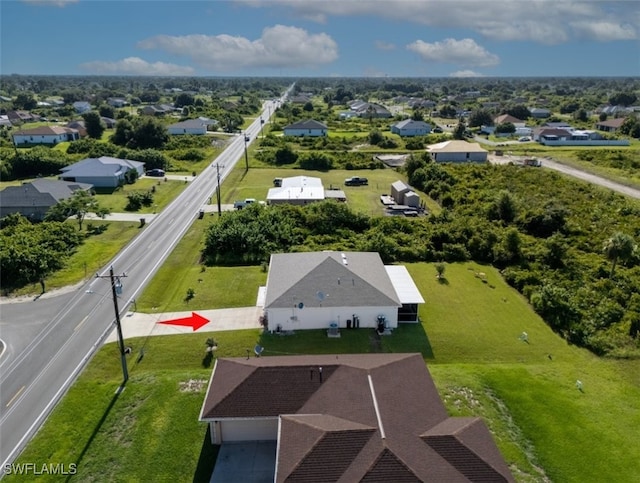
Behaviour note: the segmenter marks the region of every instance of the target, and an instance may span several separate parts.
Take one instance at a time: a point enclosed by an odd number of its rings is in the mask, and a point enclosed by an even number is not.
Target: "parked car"
[[[247,199],[239,201],[234,202],[234,208],[237,209],[241,209],[247,206],[256,202],[256,199],[252,198],[247,198]]]
[[[344,185],[348,186],[355,186],[368,185],[368,179],[363,177],[354,176],[354,177],[349,178],[345,179]]]
[[[165,171],[161,169],[153,169],[146,171],[146,175],[152,177],[164,177],[165,175]]]
[[[531,141],[531,138],[526,136],[522,137],[521,137],[517,140],[520,142],[527,142]]]

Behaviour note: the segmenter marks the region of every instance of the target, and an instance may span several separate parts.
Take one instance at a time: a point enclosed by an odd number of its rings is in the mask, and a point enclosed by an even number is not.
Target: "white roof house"
[[[315,252],[272,254],[270,262],[265,298],[264,309],[270,331],[329,328],[334,323],[338,328],[353,327],[377,327],[380,319],[384,320],[385,328],[395,329],[399,322],[416,322],[418,318],[418,305],[425,302],[405,267],[384,265],[378,252],[344,252],[325,251]]]
[[[406,119],[391,126],[391,132],[397,134],[401,136],[417,136],[424,135],[428,134],[431,130],[431,125],[422,121],[418,121],[411,119]]]
[[[330,190],[326,191],[320,178],[303,176],[282,178],[281,186],[269,189],[267,196],[267,204],[280,204],[285,203],[302,205],[318,201],[322,201],[328,198],[339,199],[346,199],[343,191],[337,190]]]

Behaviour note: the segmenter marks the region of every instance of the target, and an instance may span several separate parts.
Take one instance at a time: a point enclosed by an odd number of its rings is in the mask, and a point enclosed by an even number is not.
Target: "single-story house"
[[[316,137],[327,136],[328,131],[328,127],[324,124],[318,121],[309,119],[310,120],[302,120],[284,127],[283,130],[285,136],[290,136],[305,137],[303,136]]]
[[[160,116],[174,112],[176,110],[173,106],[165,104],[161,104],[159,105],[148,105],[143,107],[139,109],[139,113],[142,115]]]
[[[73,103],[73,106],[77,113],[81,114],[87,112],[91,110],[91,106],[89,102],[85,101],[77,101]]]
[[[555,139],[569,139],[571,135],[570,130],[565,128],[561,128],[547,127],[542,126],[533,129],[533,141],[539,141],[546,137],[552,137]]]
[[[625,122],[626,118],[613,118],[615,119],[610,119],[598,122],[595,127],[601,131],[610,132],[614,132],[618,130],[622,125]]]
[[[391,126],[390,131],[403,137],[407,136],[420,136],[424,135],[429,134],[431,130],[431,125],[423,121],[418,121],[411,119],[406,119]]]
[[[136,170],[139,176],[144,175],[144,163],[136,161],[103,156],[99,158],[87,158],[76,163],[61,169],[61,179],[66,181],[90,183],[96,188],[115,188],[122,185],[125,181],[125,176],[128,171],[132,169]]]
[[[366,102],[362,104],[357,104],[358,107],[351,106],[351,109],[357,111],[358,116],[362,118],[390,118],[394,115],[386,108],[378,104],[370,103]]]
[[[250,443],[254,452],[259,445],[262,466],[270,469],[264,480],[278,483],[309,481],[362,482],[421,482],[428,481],[451,482],[511,482],[515,481],[485,422],[480,417],[449,417],[422,356],[418,353],[380,353],[376,354],[339,354],[278,356],[216,359],[199,418],[209,425],[212,444],[221,445],[221,453]],[[251,470],[240,464],[234,475],[241,482]],[[215,466],[211,481],[217,481]]]
[[[79,140],[80,136],[79,131],[73,128],[57,126],[40,126],[35,128],[16,131],[12,135],[15,146],[26,146],[38,144],[51,145],[55,145],[62,142]]]
[[[283,253],[271,255],[264,301],[264,315],[270,331],[285,331],[330,328],[332,323],[337,328],[344,328],[349,326],[375,328],[394,329],[401,322],[418,322],[418,307],[424,300],[404,266],[385,266],[377,252],[345,252],[323,251],[324,252]]]
[[[70,198],[76,190],[83,190],[87,191],[92,188],[92,184],[78,183],[47,179],[37,179],[28,183],[24,183],[20,186],[9,186],[0,192],[0,218],[1,218],[13,213],[18,213],[32,220],[37,221],[42,220],[49,209],[60,201]]]
[[[488,152],[477,143],[471,143],[461,140],[451,140],[427,146],[427,150],[430,154],[432,159],[436,162],[486,162],[487,158]]]
[[[551,116],[551,112],[549,109],[543,108],[534,108],[530,109],[530,111],[532,118],[547,118]]]
[[[168,133],[171,135],[202,135],[206,134],[207,130],[207,123],[199,119],[189,119],[171,125],[167,127]]]
[[[291,204],[302,205],[327,199],[334,199],[340,201],[346,201],[346,194],[341,190],[325,189],[320,178],[304,176],[291,177],[283,178],[280,186],[269,189],[267,196],[267,203],[271,205],[284,203]]]
[[[526,122],[508,114],[503,114],[493,119],[494,125],[509,123],[513,124],[516,128],[520,127],[521,128],[526,126]]]
[[[128,105],[128,102],[123,98],[115,97],[111,97],[107,99],[107,103],[111,106],[116,108],[120,108],[124,107]]]
[[[71,128],[77,130],[80,137],[81,138],[86,137],[87,135],[86,124],[84,120],[82,119],[78,119],[80,120],[74,120],[67,123],[64,127]]]
[[[12,124],[8,116],[6,115],[0,115],[0,127],[12,127]]]
[[[290,97],[288,100],[290,103],[297,104],[305,104],[312,101],[312,100],[311,96],[304,94],[298,94],[300,95],[295,95]]]
[[[28,111],[20,110],[7,110],[7,116],[13,125],[17,124],[38,121],[41,117]]]
[[[419,98],[412,98],[407,101],[408,107],[415,109],[430,109],[434,108],[437,104],[435,101],[427,99]]]
[[[104,124],[106,128],[111,129],[115,128],[117,122],[115,119],[103,116],[101,116],[101,120]]]

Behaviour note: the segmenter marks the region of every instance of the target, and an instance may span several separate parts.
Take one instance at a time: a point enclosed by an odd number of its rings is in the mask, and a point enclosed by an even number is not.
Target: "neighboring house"
[[[517,128],[521,128],[525,127],[526,122],[508,114],[503,114],[493,119],[494,125],[509,123],[513,124]]]
[[[393,116],[391,112],[383,106],[378,104],[370,103],[365,103],[363,104],[358,104],[358,108],[351,107],[358,115],[358,117],[365,118],[390,118]]]
[[[0,127],[12,127],[12,124],[7,115],[0,115]]]
[[[547,118],[551,116],[551,112],[549,109],[543,108],[531,108],[530,111],[532,117],[535,118],[539,119],[543,118]]]
[[[548,127],[542,126],[533,129],[533,141],[540,141],[542,138],[547,137],[559,139],[568,139],[571,135],[569,129],[565,128]]]
[[[425,99],[419,98],[408,99],[407,103],[408,107],[415,109],[431,109],[436,106],[436,102],[432,100]]]
[[[375,354],[351,354],[305,355],[235,358],[220,358],[216,361],[198,420],[209,424],[212,444],[221,445],[220,455],[251,445],[251,452],[259,450],[261,467],[265,469],[264,480],[277,483],[310,481],[343,482],[515,482],[485,422],[480,417],[450,417],[440,397],[422,355],[418,353],[379,353]],[[252,468],[239,467],[235,475],[238,481],[245,481]],[[211,481],[218,481],[215,466]]]
[[[594,130],[560,129],[545,128],[534,130],[534,139],[544,146],[625,146],[629,145],[629,141],[625,139],[621,140],[612,140],[604,139],[601,133]]]
[[[486,162],[487,158],[488,152],[477,143],[471,143],[461,140],[451,140],[427,146],[427,150],[435,162]]]
[[[117,121],[114,119],[108,117],[102,116],[101,115],[101,120],[104,124],[106,128],[110,129],[115,128]]]
[[[139,109],[139,113],[143,115],[160,116],[172,113],[176,110],[173,106],[165,104],[160,104],[158,105],[148,105],[143,107]]]
[[[82,119],[79,120],[75,120],[68,122],[65,126],[65,127],[74,129],[78,131],[80,137],[86,137],[87,135],[85,121]]]
[[[305,104],[312,101],[311,97],[307,95],[303,94],[293,96],[288,99],[288,101],[294,104]]]
[[[269,189],[267,196],[267,203],[271,205],[276,204],[291,204],[302,205],[327,199],[335,199],[341,201],[346,201],[346,197],[343,190],[325,190],[320,178],[301,176],[282,178],[281,186]]]
[[[137,161],[103,156],[99,158],[87,158],[76,163],[61,169],[61,179],[67,181],[88,183],[92,184],[95,188],[115,188],[122,185],[125,181],[125,176],[128,171],[132,169],[136,170],[139,176],[144,175],[144,163]]]
[[[316,137],[327,136],[328,130],[327,126],[319,121],[311,120],[302,120],[284,127],[283,130],[285,136],[293,136],[302,137],[306,136],[311,137]]]
[[[116,108],[120,108],[124,107],[128,105],[128,102],[123,98],[114,98],[112,97],[107,99],[107,103],[111,106]]]
[[[91,110],[91,106],[89,102],[85,101],[77,101],[73,103],[73,106],[77,113],[81,114],[87,112]]]
[[[16,131],[12,134],[15,146],[27,146],[39,144],[48,145],[55,145],[61,142],[72,141],[78,140],[80,137],[78,130],[69,127],[53,126],[41,126],[35,128]]]
[[[207,130],[207,123],[200,119],[190,119],[170,125],[167,129],[170,135],[185,135],[189,134],[194,135],[202,135],[206,134]]]
[[[403,137],[418,136],[429,134],[431,130],[431,126],[423,121],[418,121],[410,119],[406,119],[391,126],[390,131]]]
[[[40,118],[40,116],[31,113],[27,111],[21,110],[11,110],[7,112],[7,116],[13,125],[30,122],[38,121]]]
[[[78,183],[47,179],[38,179],[28,183],[24,183],[20,186],[9,186],[0,192],[0,218],[1,218],[13,213],[18,213],[34,221],[39,221],[43,219],[49,209],[56,204],[61,201],[71,197],[75,191],[80,190],[88,191],[92,188],[92,184]]]
[[[404,266],[385,266],[377,252],[343,252],[323,251],[324,252],[284,253],[271,255],[265,295],[264,314],[270,331],[282,331],[316,329],[329,329],[333,323],[340,329],[353,324],[357,327],[379,328],[381,320],[385,329],[395,329],[399,322],[416,322],[418,318],[418,305],[425,302]]]
[[[496,109],[500,107],[502,103],[501,102],[493,101],[482,102],[482,108],[491,110],[492,109]]]
[[[622,125],[625,122],[626,118],[617,118],[613,119],[610,119],[596,123],[596,129],[607,132],[614,132],[618,130]]]

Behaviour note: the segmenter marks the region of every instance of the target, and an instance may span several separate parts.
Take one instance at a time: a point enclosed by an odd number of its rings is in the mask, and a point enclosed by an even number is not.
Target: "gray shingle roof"
[[[303,120],[296,122],[284,127],[283,129],[327,129],[326,125],[320,122],[315,120],[310,119],[308,120]]]
[[[402,306],[378,253],[374,252],[310,252],[304,253],[272,254],[270,263],[265,302],[265,308],[290,307],[293,298],[302,302],[308,307],[391,306]],[[318,294],[324,294],[322,301]]]
[[[90,184],[70,182],[47,179],[39,179],[29,183],[24,183],[20,186],[11,186],[6,188],[0,192],[0,205],[4,208],[14,207],[18,208],[27,206],[50,207],[60,201],[68,198],[72,196],[73,192],[79,189],[87,190],[91,188]]]

